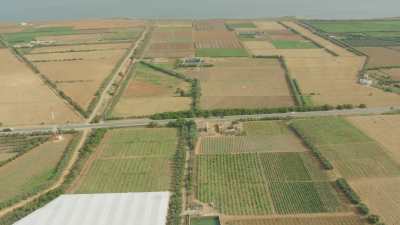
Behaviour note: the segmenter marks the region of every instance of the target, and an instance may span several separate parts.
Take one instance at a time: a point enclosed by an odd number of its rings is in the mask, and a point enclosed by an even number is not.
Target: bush
[[[341,189],[348,198],[352,204],[360,204],[361,202],[360,198],[352,189],[346,180],[342,178],[341,178],[336,181],[337,186]]]
[[[364,203],[360,203],[357,207],[357,210],[363,215],[368,215],[370,210],[369,209]]]
[[[380,218],[378,215],[372,214],[368,216],[367,219],[368,223],[373,224],[377,224],[379,222]]]

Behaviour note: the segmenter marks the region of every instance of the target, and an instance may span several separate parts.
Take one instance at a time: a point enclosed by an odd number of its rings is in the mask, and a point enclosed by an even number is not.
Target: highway
[[[199,118],[195,118],[196,121],[202,120],[205,121],[229,121],[243,119],[279,118],[285,118],[289,117],[294,118],[328,116],[340,116],[363,115],[373,115],[393,112],[394,111],[400,110],[400,107],[380,107],[378,108],[352,109],[324,111],[302,112],[276,113],[270,114],[242,115],[219,117]],[[114,120],[104,121],[97,123],[87,123],[89,122],[82,123],[68,124],[48,125],[44,125],[25,127],[12,127],[13,131],[8,133],[24,133],[50,131],[57,129],[62,130],[81,130],[97,128],[114,128],[131,127],[146,126],[153,122],[163,126],[174,119],[166,120],[152,120],[148,118],[140,118],[138,119],[130,119]]]

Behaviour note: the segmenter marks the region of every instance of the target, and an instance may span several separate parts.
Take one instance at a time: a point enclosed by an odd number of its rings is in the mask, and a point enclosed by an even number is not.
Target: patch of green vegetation
[[[3,35],[6,41],[11,44],[26,43],[36,40],[36,38],[44,36],[66,35],[76,34],[80,32],[76,30],[75,30],[71,27],[50,27],[48,28],[30,28],[23,30],[25,31],[14,33],[8,33]]]
[[[281,49],[308,49],[319,48],[315,44],[310,41],[305,41],[307,40],[302,41],[298,41],[282,40],[273,40],[272,43],[276,48]]]
[[[232,49],[218,48],[202,48],[200,49],[196,49],[196,56],[199,57],[248,57],[249,55],[247,51],[245,49],[241,48]]]
[[[389,75],[381,71],[377,70],[378,71],[371,71],[370,76],[375,82],[374,82],[373,86],[382,90],[386,92],[390,92],[400,94],[400,80],[395,80]]]
[[[254,23],[249,22],[247,23],[230,23],[225,25],[229,28],[227,29],[233,29],[248,28],[257,28]]]
[[[400,31],[400,20],[360,20],[338,21],[333,21],[325,20],[327,21],[315,20],[311,20],[309,21],[305,21],[309,24],[323,31],[332,33],[349,32],[361,32],[382,31]]]
[[[111,33],[106,33],[108,34],[103,35],[102,39],[106,41],[110,41],[127,40],[132,40],[139,37],[141,33],[142,30],[125,30],[121,29],[123,30],[116,30]]]
[[[202,218],[191,218],[190,223],[192,225],[220,225],[219,219],[216,217],[204,217]]]
[[[174,88],[179,85],[182,81],[174,77],[170,76],[168,76],[149,67],[143,64],[138,63],[136,70],[136,74],[134,78],[135,80],[142,81],[155,85],[159,85],[165,87],[169,87]]]

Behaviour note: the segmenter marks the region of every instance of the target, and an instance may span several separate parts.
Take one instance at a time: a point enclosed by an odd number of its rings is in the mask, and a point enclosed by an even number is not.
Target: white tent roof
[[[82,194],[62,195],[41,208],[35,211],[31,214],[17,222],[13,225],[105,225],[165,225],[168,211],[169,197],[169,192],[147,192],[143,193],[130,193]]]

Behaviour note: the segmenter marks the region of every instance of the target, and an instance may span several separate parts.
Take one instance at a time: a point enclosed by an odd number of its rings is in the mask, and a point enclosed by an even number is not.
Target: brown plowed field
[[[124,54],[126,50],[114,50],[110,51],[105,51],[84,52],[64,53],[42,54],[29,55],[36,57],[41,56],[45,59],[73,58],[84,57],[85,60],[71,61],[34,63],[38,69],[49,79],[56,83],[56,85],[75,101],[84,108],[88,106],[104,79],[110,74],[117,63]]]
[[[123,49],[128,49],[131,45],[131,43],[120,43],[118,44],[101,44],[81,45],[76,45],[56,46],[42,47],[38,48],[34,48],[30,53],[33,54],[40,53],[61,52],[81,51],[98,50],[102,50]]]
[[[387,149],[394,160],[395,159],[400,165],[400,115],[381,115],[379,116],[369,116],[349,117],[348,120],[365,133],[370,137],[375,140]]]
[[[357,216],[353,215],[345,215],[337,214],[324,215],[320,216],[317,214],[315,215],[297,216],[283,217],[279,217],[246,219],[225,219],[222,216],[222,221],[223,221],[222,225],[362,225],[366,224],[360,220]]]
[[[355,191],[359,194],[363,202],[365,202],[373,213],[379,215],[382,221],[387,225],[396,225],[400,224],[400,177],[394,178],[387,178],[365,179],[350,181],[350,184]]]
[[[234,32],[227,31],[223,31],[217,30],[219,31],[197,31],[193,33],[194,39],[195,44],[196,48],[242,48],[240,41],[239,41]]]
[[[8,49],[0,49],[0,64],[5,66],[0,66],[0,75],[1,79],[0,86],[0,120],[5,125],[30,125],[44,123],[48,124],[53,123],[77,122],[81,120],[78,114],[61,99],[57,96],[40,80],[38,75],[34,74],[26,65],[15,58]]]
[[[374,67],[395,66],[400,66],[400,51],[397,51],[392,49],[381,47],[363,47],[361,48],[356,48],[359,50],[364,53],[368,55],[369,57],[368,67],[370,68]]]
[[[190,76],[199,79],[202,91],[201,103],[201,107],[209,109],[216,108],[253,108],[266,107],[289,106],[294,104],[285,78],[284,72],[277,60],[273,59],[219,59],[210,62],[215,65],[213,67],[197,69],[188,69],[184,72]]]

